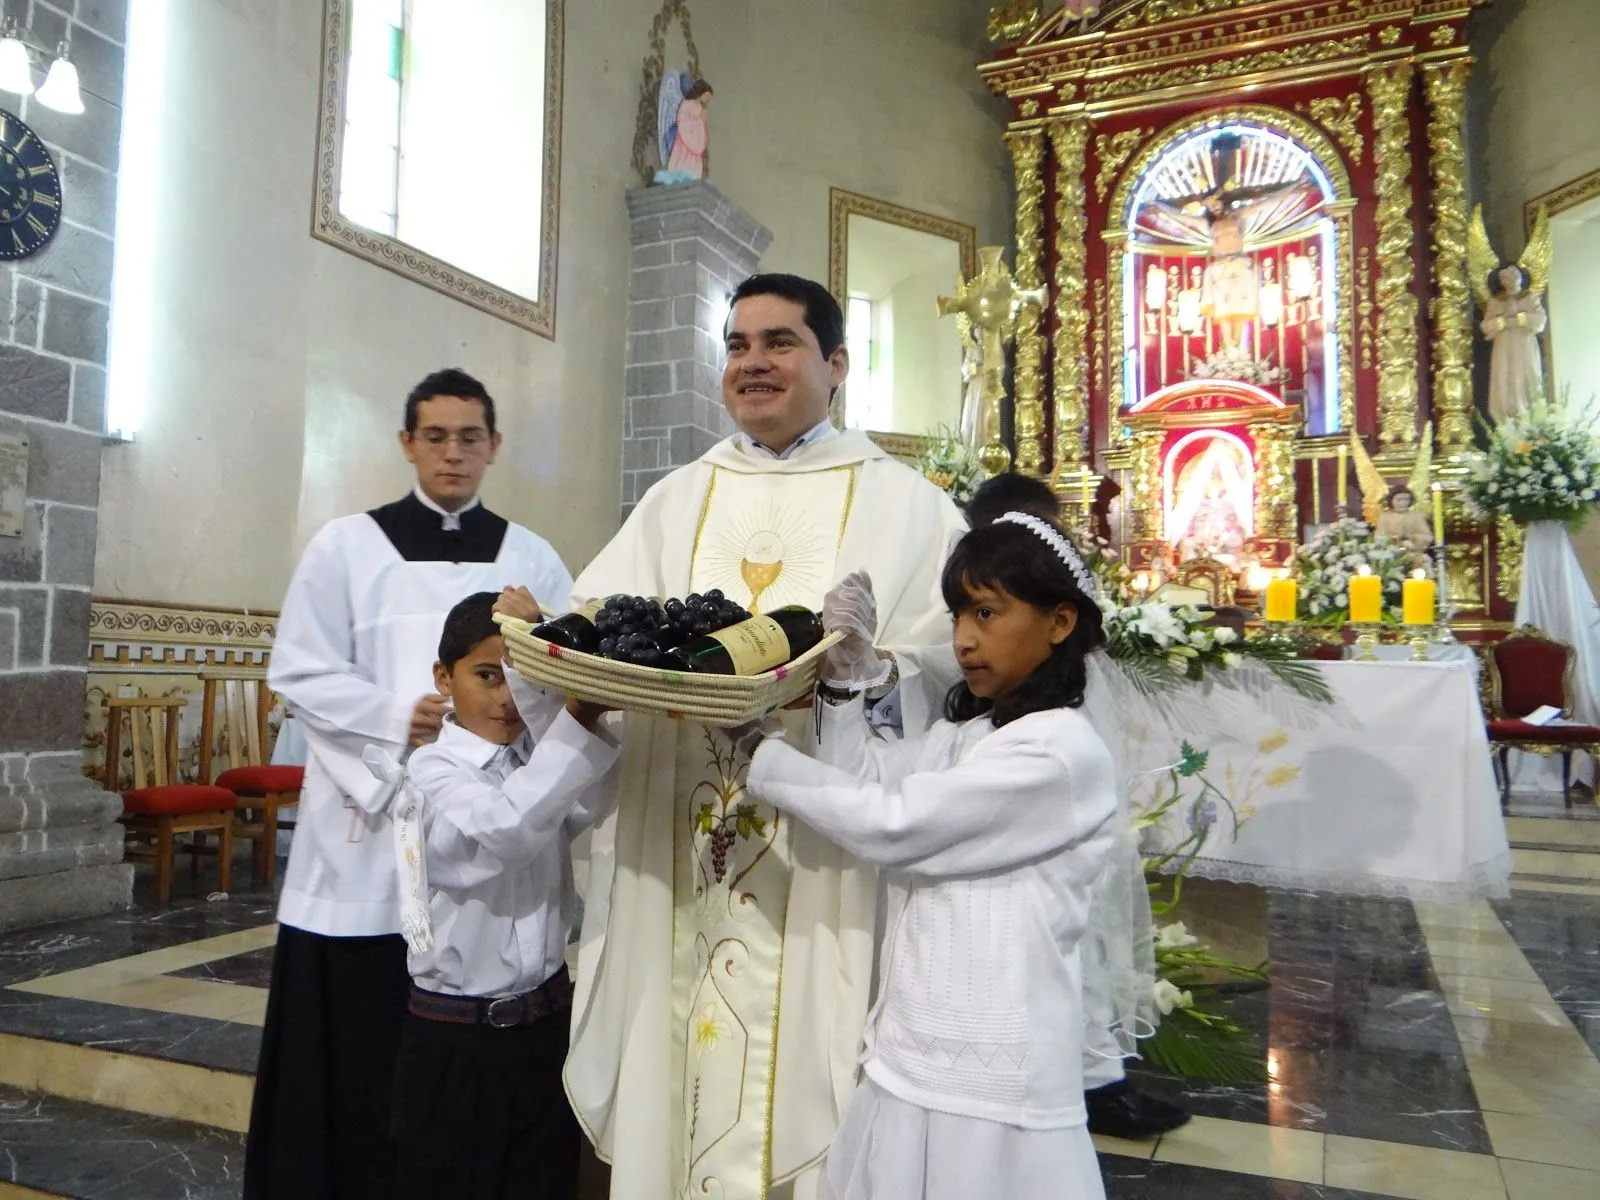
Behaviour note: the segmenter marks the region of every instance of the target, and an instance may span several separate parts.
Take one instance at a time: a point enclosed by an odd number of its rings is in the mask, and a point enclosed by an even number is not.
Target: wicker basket
[[[715,726],[730,726],[752,721],[811,694],[817,682],[822,656],[841,636],[831,632],[813,648],[782,667],[756,676],[685,673],[633,665],[565,649],[531,635],[529,623],[497,614],[510,662],[520,675],[534,685],[627,711],[693,721]]]

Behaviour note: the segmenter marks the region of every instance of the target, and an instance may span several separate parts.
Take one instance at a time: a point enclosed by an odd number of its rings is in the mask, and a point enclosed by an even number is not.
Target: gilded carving
[[[1009,0],[1005,2],[992,4],[988,10],[987,35],[990,43],[1009,42],[1021,37],[1030,31],[1040,16],[1040,6],[1037,0]]]
[[[1040,309],[1030,305],[1022,308],[1016,320],[1014,375],[1014,428],[1017,472],[1038,477],[1044,473],[1043,441],[1044,413],[1042,401],[1044,344]],[[1032,290],[1043,286],[1043,176],[1044,136],[1038,129],[1010,132],[1005,137],[1012,154],[1017,189],[1015,278],[1020,289]]]
[[[1096,328],[1095,347],[1093,358],[1093,395],[1098,396],[1106,396],[1106,386],[1108,326],[1107,317],[1107,296],[1105,279],[1101,278],[1094,281],[1094,308]]]
[[[1432,334],[1432,398],[1439,448],[1456,451],[1470,445],[1472,409],[1471,370],[1472,314],[1467,262],[1468,215],[1465,191],[1466,164],[1462,133],[1465,93],[1472,60],[1464,57],[1427,65],[1422,73],[1429,106],[1428,132],[1435,215],[1432,233],[1434,296],[1430,303]]]
[[[1123,276],[1125,248],[1120,239],[1108,246],[1106,275],[1110,291],[1106,309],[1109,331],[1107,339],[1107,364],[1108,374],[1107,409],[1109,428],[1108,442],[1115,448],[1126,443],[1126,429],[1122,417],[1122,410],[1125,403],[1125,373],[1123,366],[1125,347]]]
[[[1480,611],[1485,608],[1484,569],[1484,554],[1482,544],[1475,540],[1468,542],[1456,542],[1446,546],[1449,602],[1457,613],[1464,611]]]
[[[1409,104],[1414,69],[1409,61],[1373,67],[1366,74],[1376,134],[1374,144],[1377,243],[1376,254],[1378,410],[1380,446],[1385,450],[1413,447],[1417,439],[1417,404],[1418,304],[1412,289],[1414,273]]]
[[[1118,21],[1115,28],[1119,30],[1134,28],[1142,24],[1147,26],[1156,25],[1189,17],[1222,12],[1256,2],[1256,0],[1144,0],[1143,3],[1133,5]]]
[[[1517,604],[1519,597],[1524,556],[1524,529],[1505,513],[1498,515],[1495,525],[1496,541],[1496,591],[1501,598],[1509,603]]]
[[[1263,538],[1296,538],[1296,529],[1293,463],[1294,430],[1288,424],[1259,424],[1252,429],[1257,447],[1255,491],[1255,527],[1257,536]]]
[[[1438,49],[1454,43],[1456,38],[1456,32],[1454,27],[1449,25],[1439,25],[1429,34],[1431,44]]]
[[[1354,290],[1353,246],[1354,236],[1350,212],[1335,215],[1335,233],[1340,297],[1338,307],[1340,426],[1344,429],[1354,429],[1356,422],[1355,398],[1356,390],[1355,361],[1353,348],[1355,315],[1350,299]]]
[[[1088,124],[1082,117],[1051,123],[1049,133],[1056,164],[1055,252],[1055,321],[1053,368],[1054,424],[1054,470],[1086,464],[1089,407],[1086,380],[1089,315],[1086,302],[1086,188],[1084,179]]]
[[[1365,142],[1358,128],[1363,112],[1363,100],[1360,93],[1352,92],[1343,100],[1333,97],[1324,97],[1301,103],[1297,108],[1333,134],[1349,155],[1352,162],[1359,165],[1364,159]]]
[[[1161,541],[1165,536],[1163,514],[1160,452],[1164,431],[1157,428],[1140,429],[1135,435],[1132,469],[1130,475],[1132,494],[1124,510],[1132,519],[1132,541]]]
[[[1030,98],[1025,100],[1019,105],[1019,110],[1022,117],[1027,118],[1033,118],[1038,112],[1039,108],[1039,104],[1036,99]]]
[[[1165,88],[1185,86],[1254,73],[1313,64],[1360,55],[1368,49],[1367,37],[1363,34],[1338,40],[1309,42],[1279,50],[1270,50],[1236,56],[1227,56],[1160,70],[1127,75],[1091,84],[1088,89],[1089,99],[1097,101],[1161,90]]]
[[[1370,370],[1373,366],[1373,346],[1375,339],[1373,319],[1375,305],[1372,298],[1370,248],[1363,245],[1359,250],[1357,309],[1359,320],[1359,338],[1361,345],[1361,361],[1363,369]]]
[[[1153,128],[1124,130],[1112,135],[1098,134],[1095,141],[1095,156],[1099,165],[1095,182],[1097,199],[1103,202],[1111,186],[1124,164],[1137,147],[1153,133]]]
[[[1380,32],[1379,39],[1382,44],[1387,47],[1395,46],[1400,40],[1402,35],[1400,29],[1395,26],[1386,26]]]

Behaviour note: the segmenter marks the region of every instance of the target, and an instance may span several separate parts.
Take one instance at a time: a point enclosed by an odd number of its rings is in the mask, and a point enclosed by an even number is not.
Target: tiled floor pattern
[[[1236,1013],[1269,1047],[1272,1082],[1245,1086],[1196,1085],[1140,1071],[1139,1084],[1178,1097],[1197,1114],[1188,1126],[1153,1143],[1099,1141],[1109,1200],[1357,1200],[1366,1196],[1417,1200],[1600,1200],[1600,1064],[1575,1025],[1600,1012],[1600,893],[1551,886],[1521,888],[1510,901],[1459,907],[1414,906],[1406,902],[1273,893],[1269,906],[1273,979],[1266,988],[1236,997]],[[244,897],[218,904],[133,913],[0,939],[0,1200],[39,1195],[237,1197],[237,1170],[273,938],[269,897]]]

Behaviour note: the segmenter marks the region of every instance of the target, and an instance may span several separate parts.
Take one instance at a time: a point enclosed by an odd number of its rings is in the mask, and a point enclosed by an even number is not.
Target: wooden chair
[[[1218,606],[1231,606],[1234,601],[1236,586],[1236,577],[1233,570],[1224,563],[1207,556],[1199,556],[1185,561],[1176,568],[1174,579],[1178,584],[1202,590],[1208,594],[1208,603]]]
[[[155,859],[157,902],[164,904],[170,900],[175,853],[218,857],[218,889],[225,892],[229,889],[235,795],[225,788],[198,783],[183,783],[180,778],[178,740],[180,714],[187,701],[184,697],[107,697],[105,788],[117,792],[125,726],[128,745],[132,754],[132,788],[121,792],[124,803],[122,821],[128,831],[127,854]],[[204,845],[204,835],[214,830],[220,841],[215,848]],[[193,835],[187,846],[177,840],[179,834]],[[197,874],[198,858],[192,859]]]
[[[1570,768],[1573,752],[1582,751],[1594,756],[1600,749],[1600,727],[1589,725],[1535,725],[1521,719],[1542,706],[1556,707],[1563,719],[1571,717],[1572,677],[1577,655],[1571,646],[1550,638],[1532,626],[1523,626],[1510,636],[1491,646],[1488,653],[1490,704],[1487,726],[1501,792],[1502,806],[1508,805],[1510,787],[1509,752],[1513,749],[1545,755],[1561,754],[1563,795],[1567,808],[1572,806]]]
[[[258,886],[270,886],[275,880],[277,835],[280,828],[293,828],[292,823],[279,820],[279,809],[297,804],[304,777],[303,766],[271,766],[269,715],[273,701],[263,673],[202,671],[202,725],[200,747],[199,778],[231,791],[237,798],[239,820],[236,831],[253,842],[253,882]],[[222,751],[222,763],[216,762],[219,745]]]

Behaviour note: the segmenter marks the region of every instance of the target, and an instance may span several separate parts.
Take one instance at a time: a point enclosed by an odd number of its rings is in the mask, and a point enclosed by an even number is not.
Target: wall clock
[[[55,163],[38,135],[13,114],[0,108],[0,260],[17,260],[29,257],[44,248],[56,233],[61,218],[61,182]]]

